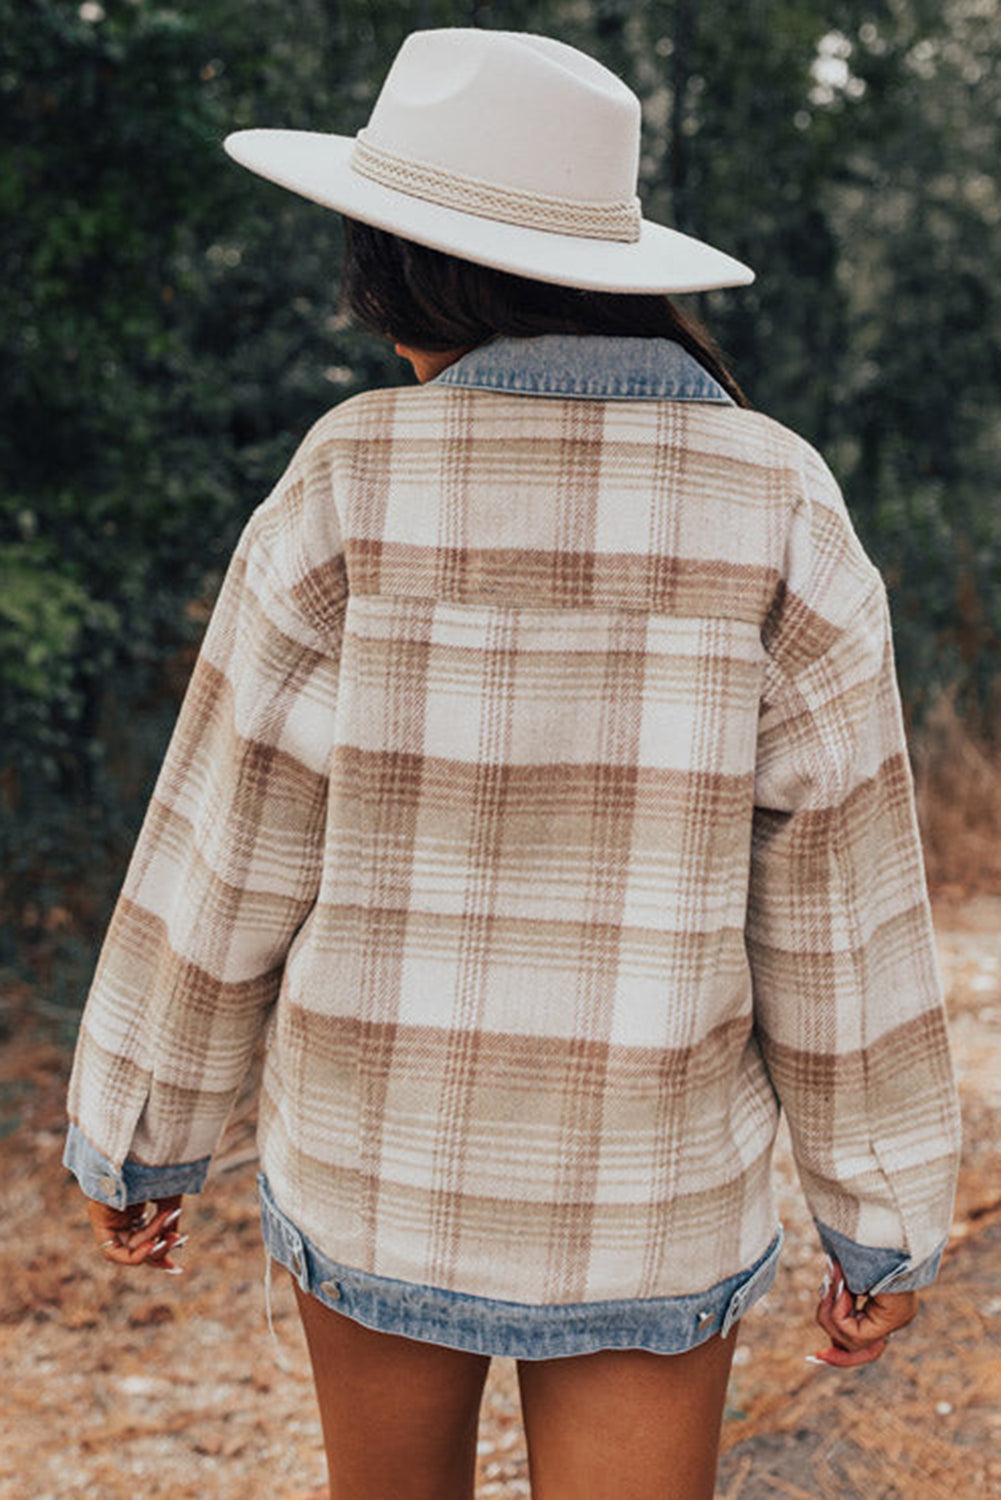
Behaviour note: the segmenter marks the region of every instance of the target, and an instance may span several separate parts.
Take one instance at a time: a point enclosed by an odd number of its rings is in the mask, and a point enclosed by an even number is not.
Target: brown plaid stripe
[[[806,444],[758,414],[693,404],[544,400],[431,387],[355,398],[321,421],[245,532],[214,615],[89,999],[72,1085],[73,1118],[106,1156],[164,1164],[209,1153],[269,1014],[260,1134],[263,1163],[279,1203],[332,1258],[384,1275],[528,1303],[697,1292],[752,1262],[774,1233],[768,1169],[780,1093],[814,1213],[858,1241],[927,1256],[947,1232],[957,1145],[956,1113],[881,583],[857,543],[832,478]]]

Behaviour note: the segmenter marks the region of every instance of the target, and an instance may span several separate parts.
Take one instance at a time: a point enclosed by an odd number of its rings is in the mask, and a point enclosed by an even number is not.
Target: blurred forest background
[[[0,970],[14,984],[42,981],[40,1004],[71,1025],[220,575],[246,515],[267,494],[308,425],[327,407],[365,386],[408,379],[392,352],[348,328],[336,309],[340,235],[336,217],[240,171],[220,151],[229,129],[261,124],[353,132],[364,123],[393,53],[407,31],[432,24],[546,31],[597,55],[628,80],[644,102],[642,193],[648,214],[708,238],[758,269],[753,288],[686,299],[721,341],[753,402],[819,446],[842,481],[857,525],[889,583],[932,874],[939,880],[1001,881],[1001,796],[994,764],[1001,733],[1001,247],[1001,0],[312,0],[0,0],[0,826]]]

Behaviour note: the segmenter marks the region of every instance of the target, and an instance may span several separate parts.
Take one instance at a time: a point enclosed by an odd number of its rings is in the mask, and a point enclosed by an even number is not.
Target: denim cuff
[[[840,1263],[848,1289],[855,1294],[919,1290],[933,1282],[938,1272],[945,1245],[944,1239],[931,1255],[916,1265],[905,1251],[899,1249],[868,1247],[859,1244],[815,1219],[815,1223],[823,1248]]]
[[[127,1159],[118,1169],[88,1141],[76,1125],[70,1123],[62,1160],[64,1165],[74,1174],[81,1189],[87,1197],[118,1209],[134,1204],[177,1195],[199,1193],[204,1184],[210,1160],[208,1156],[193,1162],[150,1167]]]

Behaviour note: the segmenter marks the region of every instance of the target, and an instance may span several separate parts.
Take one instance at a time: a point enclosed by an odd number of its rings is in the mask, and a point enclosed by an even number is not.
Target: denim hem
[[[605,1349],[638,1349],[667,1354],[686,1352],[718,1333],[725,1335],[774,1281],[782,1240],[780,1226],[764,1254],[750,1267],[696,1295],[539,1305],[503,1301],[416,1284],[359,1271],[327,1258],[277,1206],[265,1175],[259,1176],[263,1236],[268,1256],[289,1270],[303,1289],[330,1308],[371,1329],[485,1355],[528,1360],[575,1356]]]

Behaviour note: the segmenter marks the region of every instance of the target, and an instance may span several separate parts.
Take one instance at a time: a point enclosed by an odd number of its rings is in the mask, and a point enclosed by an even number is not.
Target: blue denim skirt
[[[276,1204],[265,1175],[259,1177],[263,1237],[268,1256],[289,1270],[301,1288],[324,1304],[371,1329],[475,1353],[526,1360],[573,1356],[609,1349],[640,1349],[665,1354],[685,1352],[718,1333],[726,1335],[752,1304],[768,1290],[774,1281],[782,1240],[781,1227],[762,1257],[747,1269],[693,1296],[536,1305],[484,1298],[374,1275],[333,1262],[303,1235]]]

